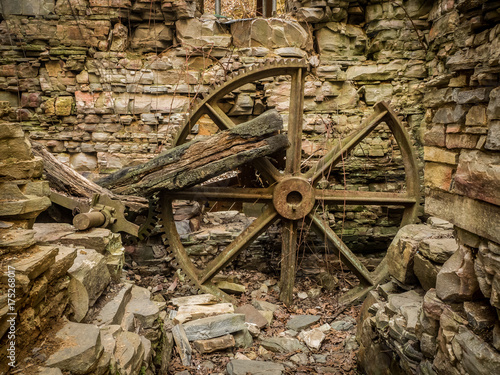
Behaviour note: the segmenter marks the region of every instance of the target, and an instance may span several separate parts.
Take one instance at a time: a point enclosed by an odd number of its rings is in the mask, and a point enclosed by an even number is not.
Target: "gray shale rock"
[[[264,361],[246,360],[233,359],[228,363],[227,367],[227,371],[229,375],[245,375],[249,374],[256,375],[280,375],[284,373],[285,369],[283,365],[277,363]]]
[[[289,320],[286,327],[295,331],[299,332],[304,329],[308,328],[317,322],[321,319],[321,316],[313,315],[299,315],[293,317]]]
[[[189,341],[199,340],[203,340],[221,336],[246,329],[245,322],[245,314],[223,314],[217,316],[200,319],[183,324],[187,336]]]
[[[306,346],[305,346],[298,340],[294,338],[284,337],[272,337],[268,338],[262,338],[261,344],[264,348],[273,352],[287,353],[296,351],[307,352],[309,351]]]
[[[471,251],[461,246],[444,264],[437,276],[436,285],[436,293],[438,297],[444,301],[451,302],[469,301],[479,288],[479,285],[475,274],[473,261]]]
[[[437,263],[442,264],[446,262],[456,251],[458,248],[458,244],[454,238],[441,238],[437,239],[427,239],[422,241],[419,246],[419,252],[425,257]]]
[[[141,338],[138,334],[131,332],[123,331],[118,334],[116,340],[116,344],[114,354],[117,364],[117,370],[122,375],[134,375],[139,373],[144,356],[145,350]]]
[[[93,306],[98,297],[100,296],[111,280],[106,263],[106,258],[94,250],[88,249],[80,249],[78,253],[73,265],[68,271],[70,278],[69,290],[71,306],[73,307],[74,314],[73,319],[79,323],[86,315],[90,306]]]
[[[132,284],[124,284],[121,288],[117,295],[103,306],[96,318],[94,319],[94,323],[100,325],[111,325],[120,324],[124,316],[127,303],[129,302],[131,298]]]
[[[155,302],[151,301],[150,297],[150,293],[147,289],[137,286],[133,286],[131,290],[131,296],[130,300],[126,306],[122,326],[125,330],[129,330],[130,327],[123,326],[123,322],[132,320],[131,317],[135,318],[139,324],[141,328],[145,329],[153,327],[159,315],[159,309]]]
[[[99,328],[94,325],[83,324],[71,322],[67,322],[62,329],[57,332],[56,337],[62,341],[60,349],[50,356],[44,365],[51,367],[56,367],[62,370],[69,371],[73,374],[88,374],[95,368],[100,357],[103,351],[103,346],[101,342],[101,337]]]

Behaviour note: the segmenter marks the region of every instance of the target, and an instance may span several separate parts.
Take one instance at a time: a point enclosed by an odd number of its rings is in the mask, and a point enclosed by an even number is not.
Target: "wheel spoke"
[[[334,147],[324,156],[317,162],[315,166],[306,173],[306,178],[311,179],[313,187],[318,182],[325,172],[330,170],[341,160],[342,156],[347,154],[363,140],[384,118],[388,112],[375,107],[375,111],[372,115],[368,117],[357,131],[349,136],[344,140],[336,143]]]
[[[374,282],[370,273],[366,268],[330,227],[323,222],[323,220],[313,213],[309,213],[308,218],[312,224],[313,229],[315,229],[318,234],[325,237],[339,252],[338,256],[360,280],[364,284],[373,285]]]
[[[226,130],[235,127],[234,122],[224,112],[216,102],[207,102],[204,106],[206,107],[208,115],[221,130]]]
[[[169,193],[162,193],[160,199],[160,206],[162,207],[161,216],[165,232],[168,238],[168,243],[171,250],[174,254],[177,261],[181,269],[192,279],[197,279],[198,271],[194,266],[181,242],[179,234],[178,234],[173,216],[172,200]]]
[[[179,145],[185,143],[187,139],[190,134],[193,127],[203,115],[207,114],[207,110],[206,107],[203,107],[198,110],[196,114],[189,118],[189,120],[181,130],[176,136],[174,140],[173,144],[178,146]]]
[[[321,189],[316,189],[315,197],[317,201],[321,201],[327,204],[336,204],[357,205],[361,204],[366,205],[395,205],[412,206],[416,204],[418,200],[414,197],[411,197],[406,193],[369,192],[363,191],[335,190]]]
[[[234,201],[254,203],[258,201],[264,203],[272,200],[272,196],[273,188],[243,188],[221,187],[205,187],[201,186],[182,190],[183,191],[174,191],[169,193],[169,196],[173,199],[199,201]]]
[[[300,172],[302,135],[303,109],[304,93],[304,77],[302,69],[298,69],[292,76],[289,113],[288,134],[290,145],[286,152],[286,172],[295,175]]]
[[[269,159],[265,158],[260,158],[253,161],[252,163],[257,170],[259,171],[268,182],[270,185],[280,180],[282,176],[281,172],[273,165]]]
[[[296,269],[297,239],[297,220],[288,220],[282,219],[282,244],[281,267],[280,290],[280,300],[287,305],[291,305],[293,298],[293,291]]]
[[[202,284],[209,280],[229,263],[239,252],[247,247],[262,233],[277,219],[277,213],[273,206],[269,205],[265,211],[237,237],[220,253],[211,261],[207,265],[205,269],[199,273],[199,279],[201,284]]]

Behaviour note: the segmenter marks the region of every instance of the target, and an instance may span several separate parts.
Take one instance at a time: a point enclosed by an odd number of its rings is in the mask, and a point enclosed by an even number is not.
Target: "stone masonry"
[[[500,363],[499,283],[500,215],[499,193],[500,165],[498,122],[499,116],[499,58],[497,46],[500,40],[498,2],[439,1],[434,4],[428,18],[431,23],[427,64],[428,76],[423,102],[426,112],[424,117],[425,201],[425,212],[447,220],[431,218],[428,226],[415,225],[402,228],[389,248],[388,253],[392,282],[378,287],[364,302],[358,326],[359,356],[360,364],[367,374],[490,374],[496,372]]]

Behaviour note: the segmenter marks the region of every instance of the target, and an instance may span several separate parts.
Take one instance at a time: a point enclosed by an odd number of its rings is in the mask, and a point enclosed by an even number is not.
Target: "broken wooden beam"
[[[276,110],[270,110],[252,120],[216,134],[208,138],[194,140],[171,149],[143,164],[123,169],[96,181],[99,185],[110,190],[115,194],[149,196],[160,190],[178,190],[190,187],[208,180],[211,178],[234,169],[243,164],[274,153],[287,147],[288,141],[285,135],[277,134],[282,128],[282,119]]]
[[[70,167],[62,163],[41,144],[36,142],[32,142],[33,148],[33,153],[43,159],[44,171],[45,177],[48,181],[52,193],[59,197],[50,198],[57,203],[69,209],[80,207],[90,207],[90,202],[94,195],[107,195],[112,199],[119,200],[130,209],[137,212],[147,208],[147,200],[142,197],[128,196],[122,196],[115,194],[107,189],[102,187],[81,175]]]

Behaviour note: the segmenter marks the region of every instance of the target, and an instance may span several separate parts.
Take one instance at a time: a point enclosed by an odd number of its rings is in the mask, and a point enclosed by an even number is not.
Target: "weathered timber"
[[[127,196],[122,196],[115,194],[107,189],[102,187],[91,181],[61,162],[55,157],[42,145],[32,141],[33,149],[33,153],[43,159],[44,168],[44,172],[52,192],[68,197],[83,205],[88,205],[90,201],[95,194],[107,195],[113,199],[119,200],[127,206],[135,211],[139,211],[147,207],[147,202],[143,197]]]
[[[176,147],[143,164],[123,169],[96,181],[99,185],[119,194],[149,196],[158,191],[163,190],[173,191],[193,186],[237,167],[245,163],[264,156],[272,154],[287,147],[288,141],[286,136],[276,134],[282,127],[282,119],[276,110],[271,110],[250,121],[220,132],[209,138],[194,140]]]

